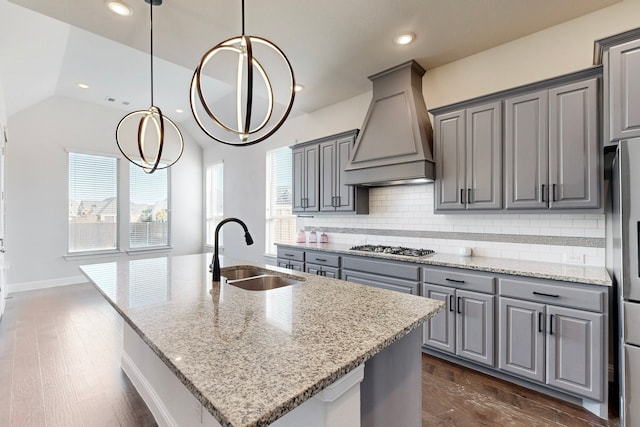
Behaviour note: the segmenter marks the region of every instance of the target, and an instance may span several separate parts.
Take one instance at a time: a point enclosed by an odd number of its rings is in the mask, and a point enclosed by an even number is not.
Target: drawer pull
[[[315,261],[324,262],[328,261],[326,259],[316,258],[315,257]]]
[[[561,295],[555,294],[551,294],[543,293],[535,291],[533,291],[533,295],[549,297],[555,298],[559,298],[560,296]]]
[[[538,332],[542,333],[543,331],[543,325],[542,327],[543,320],[542,318],[543,314],[544,313],[540,312],[538,314]]]
[[[292,257],[295,255],[290,253],[285,253],[284,256]]]
[[[453,297],[455,297],[451,294],[450,296],[449,294],[449,310],[450,312],[454,312],[454,308]]]
[[[447,278],[445,278],[446,281],[451,282],[458,283],[462,284],[466,282],[463,280],[459,280]]]

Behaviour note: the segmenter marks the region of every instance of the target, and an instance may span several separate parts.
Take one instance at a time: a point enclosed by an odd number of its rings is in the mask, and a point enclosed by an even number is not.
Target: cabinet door
[[[603,333],[604,314],[552,306],[547,306],[548,325],[547,338],[547,383],[552,386],[568,392],[595,400],[602,400],[605,384],[603,379],[605,370],[603,363]]]
[[[549,177],[550,191],[549,204],[550,208],[597,208],[600,204],[600,170],[599,163],[600,149],[598,127],[598,78],[570,84],[549,90]]]
[[[278,258],[277,261],[277,266],[280,267],[302,272],[305,270],[304,266],[305,266],[304,262],[294,261],[283,259]]]
[[[455,354],[455,305],[454,296],[455,290],[451,288],[441,286],[426,284],[422,284],[422,296],[436,300],[445,301],[445,308],[423,324],[423,344],[449,353]]]
[[[467,209],[501,209],[503,185],[502,178],[502,116],[501,101],[470,108],[466,112],[466,173]]]
[[[337,170],[336,167],[337,163],[336,154],[336,141],[326,141],[328,142],[321,143],[319,148],[320,152],[320,211],[335,211]]]
[[[494,366],[494,296],[466,291],[456,290],[456,355],[489,366]]]
[[[355,208],[355,193],[356,189],[352,186],[348,186],[344,184],[345,169],[350,159],[352,148],[355,140],[355,136],[351,136],[340,139],[338,139],[336,143],[336,187],[335,191],[336,199],[336,211],[353,211]]]
[[[640,88],[640,52],[640,40],[636,40],[613,47],[609,51],[609,77],[610,81],[609,92],[609,103],[611,128],[610,135],[611,140],[623,139],[640,136]]]
[[[305,178],[306,173],[305,168],[305,155],[304,148],[292,149],[292,167],[293,171],[292,194],[293,203],[292,212],[304,212],[304,198],[306,197],[305,190],[306,183]]]
[[[306,198],[305,205],[305,212],[314,211],[319,211],[319,145],[313,145],[304,148],[305,162],[305,169],[304,173]]]
[[[465,131],[465,111],[461,110],[437,116],[434,118],[435,134],[436,176],[435,187],[435,210],[464,210],[466,206],[465,157],[465,146],[466,142]]]
[[[545,372],[544,368],[545,362],[545,305],[537,303],[501,297],[499,301],[499,369],[508,372],[543,383],[545,379]]]
[[[504,165],[505,175],[505,209],[520,209],[547,208],[548,178],[548,94],[546,90],[506,99],[505,105]]]

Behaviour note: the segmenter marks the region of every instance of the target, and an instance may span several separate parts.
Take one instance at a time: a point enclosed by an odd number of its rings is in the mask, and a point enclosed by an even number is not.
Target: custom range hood
[[[429,182],[435,178],[435,169],[433,157],[432,130],[422,92],[422,77],[425,71],[419,64],[412,60],[369,77],[373,84],[373,98],[353,149],[351,157],[345,169],[345,184],[350,185],[371,187]]]

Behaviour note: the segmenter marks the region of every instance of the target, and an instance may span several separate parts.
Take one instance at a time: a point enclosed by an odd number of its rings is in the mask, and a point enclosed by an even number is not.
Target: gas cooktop
[[[350,250],[356,250],[360,251],[380,253],[405,256],[420,257],[428,255],[435,253],[435,251],[428,249],[421,249],[409,248],[397,246],[373,245],[358,245],[350,248]]]

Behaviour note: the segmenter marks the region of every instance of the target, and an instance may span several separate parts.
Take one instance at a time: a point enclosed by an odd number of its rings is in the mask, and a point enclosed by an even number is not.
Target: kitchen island
[[[188,256],[135,259],[82,266],[81,270],[125,320],[122,366],[161,425],[212,425],[235,426],[298,425],[303,419],[305,425],[363,425],[384,425],[380,413],[396,411],[420,425],[421,386],[420,367],[420,325],[443,307],[441,302],[296,272],[302,283],[266,291],[247,291],[225,283],[213,287],[208,269],[210,254]],[[246,264],[241,261],[221,258],[222,266]],[[280,274],[290,274],[288,270],[262,266]]]

